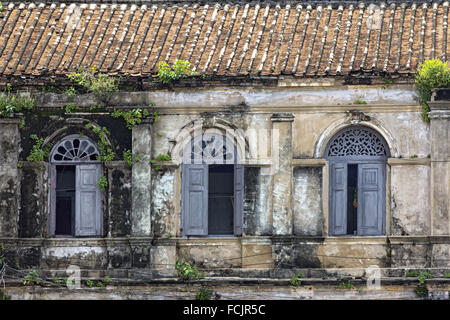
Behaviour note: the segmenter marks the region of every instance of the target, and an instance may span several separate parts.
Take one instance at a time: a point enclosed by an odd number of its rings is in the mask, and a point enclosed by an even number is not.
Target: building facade
[[[0,18],[0,80],[5,89],[9,83],[14,92],[29,89],[35,100],[34,108],[0,119],[0,240],[8,249],[9,262],[20,269],[56,270],[75,265],[87,270],[144,270],[172,274],[176,261],[190,261],[207,270],[244,269],[337,268],[364,268],[374,265],[384,268],[449,268],[450,238],[448,154],[449,100],[437,93],[431,102],[430,123],[423,122],[413,82],[418,65],[431,58],[448,59],[448,2],[358,2],[341,4],[326,1],[304,2],[177,2],[162,4],[157,1],[141,4],[4,3]],[[103,74],[121,77],[119,89],[103,101],[91,93],[71,96],[61,90],[73,85],[67,76],[85,66]],[[177,60],[189,61],[195,74],[166,86],[157,81],[158,63],[165,60],[172,64]],[[132,126],[113,113],[146,108],[152,112]],[[45,154],[40,162],[26,160],[36,148]],[[32,135],[43,139],[37,147]]]

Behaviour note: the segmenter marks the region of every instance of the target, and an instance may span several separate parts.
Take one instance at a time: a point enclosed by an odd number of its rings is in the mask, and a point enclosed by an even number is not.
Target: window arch
[[[386,161],[390,154],[388,146],[383,137],[375,131],[369,128],[361,126],[351,126],[337,132],[327,145],[325,156],[329,162],[330,177],[329,202],[330,213],[329,218],[329,235],[349,235],[372,236],[385,234],[385,195],[386,173]]]
[[[86,136],[74,135],[69,135],[56,143],[51,152],[50,157],[50,204],[49,227],[49,234],[60,236],[98,236],[102,234],[102,201],[103,197],[97,183],[102,175],[103,171],[102,165],[99,159],[99,150],[95,143]]]

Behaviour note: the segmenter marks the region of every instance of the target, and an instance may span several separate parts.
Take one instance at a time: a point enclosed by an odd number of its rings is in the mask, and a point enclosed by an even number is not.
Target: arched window
[[[99,152],[98,148],[94,142],[85,136],[71,135],[64,138],[53,147],[50,157],[50,210],[49,233],[58,236],[97,236],[102,234],[102,194],[97,184],[102,174],[102,166],[99,160]]]
[[[185,146],[183,154],[182,181],[182,217],[183,235],[187,236],[230,235],[242,235],[242,224],[244,181],[244,166],[237,163],[238,155],[236,146],[227,136],[213,132],[206,132],[194,138]]]
[[[385,194],[386,172],[386,162],[389,155],[389,149],[385,140],[374,130],[364,127],[349,127],[340,131],[330,140],[325,151],[325,156],[329,162],[330,171],[329,222],[329,235],[385,235]]]

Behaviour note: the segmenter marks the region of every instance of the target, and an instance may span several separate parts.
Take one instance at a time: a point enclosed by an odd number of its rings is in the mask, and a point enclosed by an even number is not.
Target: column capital
[[[0,124],[19,124],[21,120],[18,118],[0,118]]]
[[[152,124],[154,123],[154,119],[152,118],[143,118],[140,124],[141,125],[148,124]]]
[[[428,107],[429,105],[431,111],[428,113],[429,119],[448,119],[450,115],[450,88],[438,88],[434,89],[431,97],[431,101],[428,102]]]
[[[428,117],[431,119],[449,119],[450,117],[450,110],[433,110],[428,113]]]
[[[293,114],[291,113],[273,113],[271,117],[271,121],[274,122],[293,122],[295,118]]]

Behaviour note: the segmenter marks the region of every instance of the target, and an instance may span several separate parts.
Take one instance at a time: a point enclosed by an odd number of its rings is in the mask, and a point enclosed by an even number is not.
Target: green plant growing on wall
[[[450,272],[445,274],[442,276],[445,278],[450,278]]]
[[[113,77],[104,74],[98,73],[96,67],[94,66],[86,69],[81,69],[74,73],[69,74],[68,78],[79,85],[89,92],[91,92],[95,95],[97,99],[104,103],[108,103],[113,93],[118,91],[118,81]]]
[[[89,107],[89,110],[92,111],[96,111],[104,109],[105,107],[101,105],[93,105]]]
[[[187,261],[183,262],[179,260],[178,260],[175,267],[178,273],[178,277],[182,280],[184,281],[196,279],[202,279],[204,278],[204,274],[199,272],[196,266]]]
[[[419,272],[414,270],[410,270],[406,273],[406,277],[418,277],[419,273]]]
[[[97,135],[98,139],[97,144],[99,148],[100,156],[99,155],[99,160],[103,162],[108,161],[112,161],[115,157],[115,153],[110,146],[110,145],[106,137],[106,135],[110,134],[106,127],[101,127],[95,126],[90,123],[89,123],[85,125],[85,129],[91,130]]]
[[[293,286],[300,286],[301,284],[301,279],[305,277],[303,273],[299,272],[293,274],[290,280],[290,284]]]
[[[138,109],[134,109],[127,111],[122,111],[114,110],[111,114],[112,117],[117,118],[121,117],[125,120],[127,128],[131,130],[133,126],[141,123],[143,118],[147,118],[150,114],[148,110],[147,109],[137,108]]]
[[[154,161],[163,162],[171,161],[172,159],[169,155],[160,153],[154,160]]]
[[[425,279],[430,279],[434,277],[433,275],[425,271],[420,271],[418,277],[419,284],[420,283],[424,283]]]
[[[132,150],[125,149],[123,152],[123,158],[126,163],[131,167],[133,165]]]
[[[426,61],[419,66],[415,78],[415,83],[419,98],[419,101],[423,108],[422,117],[423,121],[429,124],[430,120],[427,114],[430,110],[428,103],[431,98],[432,89],[437,88],[446,88],[450,87],[450,68],[447,62],[443,62],[438,59],[431,59]]]
[[[150,160],[150,163],[153,164],[156,162],[164,162],[171,161],[172,159],[169,155],[160,153],[155,159]],[[162,170],[162,166],[160,165],[156,165],[154,168],[155,172],[156,171]]]
[[[381,77],[381,79],[383,82],[382,89],[387,89],[392,83],[393,85],[393,79],[388,76],[386,77]]]
[[[93,281],[88,279],[87,281],[86,279],[86,285],[90,288],[94,287],[94,282]]]
[[[40,284],[41,281],[40,276],[38,271],[33,269],[34,270],[29,271],[27,275],[24,277],[23,284],[26,285],[31,285]]]
[[[52,235],[47,233],[47,231],[44,231],[43,234],[43,238],[48,239],[52,238]]]
[[[423,297],[427,296],[428,292],[428,289],[425,283],[425,280],[433,278],[433,275],[425,271],[421,271],[417,272],[416,270],[417,278],[419,283],[414,290],[418,297]]]
[[[96,183],[96,184],[100,189],[102,192],[106,192],[108,186],[108,182],[106,176],[103,175]]]
[[[133,157],[132,152],[132,150],[124,149],[123,154],[123,158],[126,163],[131,167],[133,166],[133,164],[141,161],[141,159],[139,156]]]
[[[409,157],[411,158],[417,158],[419,157],[415,154],[414,154]]]
[[[18,125],[19,130],[20,129],[23,129],[25,126],[25,119],[21,119],[21,120]]]
[[[73,99],[76,95],[77,93],[76,89],[72,86],[70,86],[70,87],[66,89],[64,93],[69,99]]]
[[[0,301],[3,300],[1,301],[11,300],[11,296],[7,295],[3,290],[0,290]],[[0,8],[0,13],[1,11],[1,6]]]
[[[418,297],[426,297],[428,294],[428,289],[425,284],[419,284],[414,290]]]
[[[43,142],[44,144],[44,139],[39,137],[35,134],[33,134],[29,137],[35,141],[35,142],[30,153],[26,159],[27,161],[34,162],[38,162],[42,161],[49,156],[49,148],[48,144],[45,148],[42,148]]]
[[[160,61],[158,64],[158,72],[157,76],[160,82],[167,85],[172,83],[182,78],[195,75],[195,72],[191,71],[191,66],[189,62],[184,60],[176,60],[174,64],[171,66],[165,61]]]
[[[209,289],[202,287],[196,294],[196,300],[211,300],[212,294],[213,296],[213,291]]]
[[[79,110],[79,106],[78,108],[75,104],[72,103],[70,103],[66,105],[64,110],[65,110],[66,113],[71,113],[75,111],[78,111]]]
[[[364,105],[367,104],[365,101],[358,99],[354,101],[354,104]]]
[[[0,243],[0,266],[2,266],[4,261],[6,257],[5,256],[5,247],[3,243]]]
[[[11,89],[11,85],[8,84],[6,92],[0,93],[0,118],[10,117],[14,113],[19,112],[23,110],[31,110],[34,106],[35,100],[29,95],[12,94]]]
[[[339,283],[339,289],[347,289],[352,290],[356,288],[351,283],[349,279],[347,282],[343,281]]]
[[[152,114],[152,115],[154,122],[158,122],[159,118],[159,117],[161,114],[160,112],[154,111]]]

